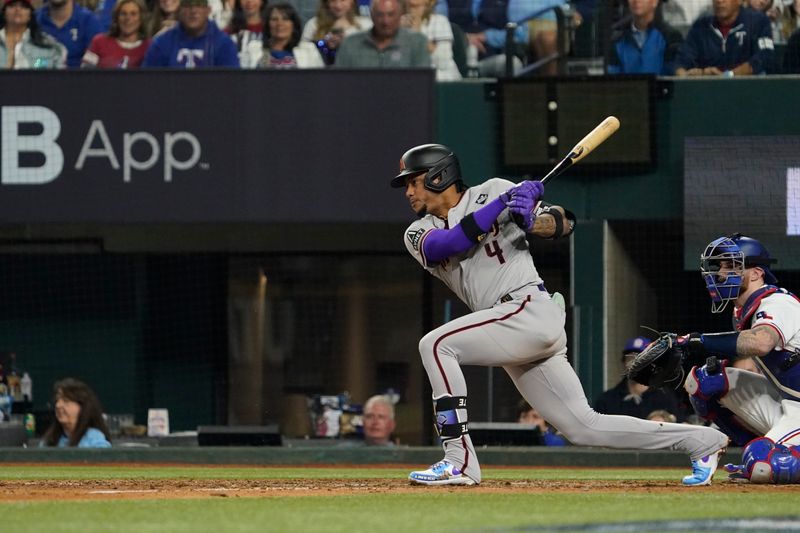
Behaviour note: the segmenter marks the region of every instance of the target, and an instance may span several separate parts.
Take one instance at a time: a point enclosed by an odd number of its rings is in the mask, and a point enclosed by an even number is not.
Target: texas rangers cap
[[[652,342],[649,338],[641,336],[628,339],[625,344],[623,351],[622,350],[623,355],[631,353],[637,353],[641,352],[644,348]]]

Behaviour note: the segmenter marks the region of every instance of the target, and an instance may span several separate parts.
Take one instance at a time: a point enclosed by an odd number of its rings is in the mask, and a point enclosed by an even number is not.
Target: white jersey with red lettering
[[[751,329],[761,325],[767,325],[773,328],[780,336],[781,344],[776,348],[791,351],[800,350],[800,301],[792,294],[785,292],[776,292],[762,299],[753,317]]]
[[[800,445],[800,403],[796,386],[797,377],[775,374],[776,367],[768,359],[792,352],[800,352],[800,301],[793,295],[782,288],[760,299],[753,314],[750,329],[760,326],[768,326],[778,334],[780,341],[773,352],[765,356],[753,358],[761,374],[733,368],[726,368],[729,391],[720,400],[721,404],[736,414],[754,433],[768,437],[778,443],[795,446]]]

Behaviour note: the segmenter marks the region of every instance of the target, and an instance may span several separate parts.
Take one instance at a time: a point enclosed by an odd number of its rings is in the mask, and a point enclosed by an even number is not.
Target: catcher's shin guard
[[[719,404],[719,399],[725,396],[729,389],[729,385],[725,368],[727,364],[726,360],[720,361],[711,356],[703,367],[693,367],[686,379],[685,388],[689,395],[689,399],[696,413],[704,419],[714,423],[738,446],[742,446],[757,436],[741,424],[733,412]]]
[[[466,411],[467,405],[467,398],[463,396],[444,396],[433,400],[435,413],[436,428],[442,442],[458,438],[468,433],[468,428]]]
[[[777,444],[767,437],[760,437],[749,442],[743,449],[742,465],[726,465],[726,470],[737,473],[737,477],[748,479],[753,483],[793,484],[800,482],[800,452],[792,447],[788,447],[781,444]]]

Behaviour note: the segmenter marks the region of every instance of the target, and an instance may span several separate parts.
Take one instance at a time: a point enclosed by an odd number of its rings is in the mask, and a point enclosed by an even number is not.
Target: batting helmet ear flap
[[[426,144],[417,146],[407,151],[400,160],[400,173],[391,182],[391,186],[395,188],[405,187],[407,179],[425,173],[424,184],[425,188],[437,193],[445,190],[452,184],[461,182],[461,170],[457,157],[448,147],[438,144]]]
[[[425,180],[425,187],[435,192],[442,192],[454,183],[461,180],[461,175],[460,164],[454,154],[450,153],[438,162],[426,173]]]

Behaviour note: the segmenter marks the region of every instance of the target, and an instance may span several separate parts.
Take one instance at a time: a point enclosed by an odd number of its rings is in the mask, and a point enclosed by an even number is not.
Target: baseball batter
[[[692,460],[693,473],[683,479],[686,485],[709,484],[717,466],[718,454],[729,441],[723,433],[708,427],[652,422],[624,416],[602,415],[592,410],[566,355],[565,312],[552,301],[534,265],[525,236],[527,232],[546,238],[568,237],[574,226],[574,216],[559,207],[540,203],[544,187],[539,181],[525,181],[518,185],[496,177],[469,189],[462,181],[458,158],[444,145],[428,144],[412,148],[401,157],[401,173],[390,182],[393,188],[404,188],[406,197],[419,219],[408,226],[403,239],[410,254],[429,272],[441,280],[468,305],[472,313],[452,321],[426,334],[419,343],[421,357],[432,387],[437,426],[444,449],[444,459],[425,470],[410,473],[412,483],[472,485],[481,482],[481,469],[469,436],[467,387],[460,365],[503,366],[524,398],[574,444],[612,447],[650,449],[667,448],[686,452]]]
[[[755,482],[793,483],[800,482],[800,452],[792,449],[800,443],[800,300],[786,290],[776,286],[777,280],[769,267],[775,261],[760,241],[738,234],[717,238],[707,246],[701,257],[701,272],[712,300],[712,312],[721,313],[730,302],[734,302],[733,321],[735,331],[715,334],[693,334],[684,338],[690,351],[718,355],[726,359],[691,368],[685,383],[690,399],[698,414],[712,420],[738,444],[745,445],[743,464],[730,470]],[[752,357],[764,375],[728,366],[737,359]]]

